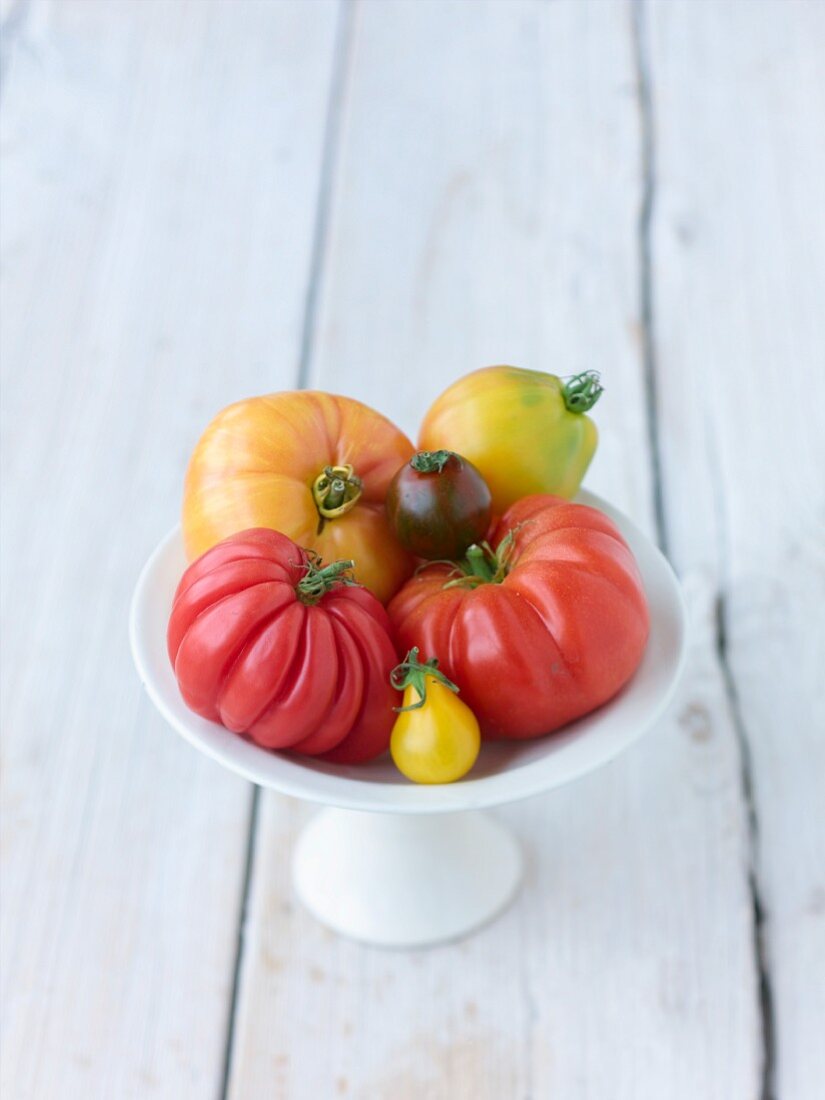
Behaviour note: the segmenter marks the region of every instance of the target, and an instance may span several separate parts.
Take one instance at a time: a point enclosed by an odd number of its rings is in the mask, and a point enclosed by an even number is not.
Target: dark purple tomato
[[[399,541],[415,555],[431,560],[455,560],[461,557],[469,546],[485,538],[491,519],[491,494],[483,477],[472,463],[451,451],[419,452],[395,474],[387,492],[386,509],[390,523]]]

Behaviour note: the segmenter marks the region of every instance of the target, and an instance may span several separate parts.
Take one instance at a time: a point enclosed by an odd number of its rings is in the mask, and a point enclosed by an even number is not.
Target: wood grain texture
[[[528,879],[520,899],[498,922],[465,942],[420,953],[384,953],[335,939],[294,906],[289,889],[288,851],[307,812],[276,797],[265,796],[251,893],[230,1094],[234,1097],[464,1098],[545,1097],[730,1100],[757,1096],[761,1055],[747,875],[748,848],[738,749],[715,648],[712,584],[700,570],[685,578],[695,619],[690,667],[672,714],[636,750],[586,781],[503,812],[530,853]],[[369,399],[414,434],[420,415],[441,387],[470,368],[501,360],[568,373],[591,366],[603,369],[609,389],[598,409],[602,446],[588,481],[654,533],[640,334],[638,217],[643,191],[638,104],[629,6],[506,2],[502,4],[360,4],[357,12],[322,279],[311,383]]]
[[[755,885],[761,906],[770,1016],[775,1033],[775,1064],[769,1085],[780,1100],[815,1100],[825,1083],[825,807],[825,631],[821,612],[825,604],[825,313],[825,217],[821,194],[825,168],[825,5],[799,2],[695,5],[659,2],[650,9],[650,58],[656,117],[657,196],[653,232],[655,318],[665,496],[673,556],[681,568],[699,571],[720,594],[720,639],[749,766],[755,817]]]
[[[220,1092],[251,788],[201,758],[169,731],[142,693],[127,648],[128,601],[140,567],[153,545],[177,518],[185,457],[215,410],[240,395],[293,385],[297,375],[337,10],[333,3],[111,3],[65,0],[57,5],[36,4],[18,37],[3,90],[2,287],[3,557],[2,1094],[10,1098],[212,1096]]]
[[[219,1097],[230,1032],[229,1094],[237,1100],[581,1098],[587,1100],[815,1100],[824,1081],[825,695],[823,438],[825,229],[820,190],[825,173],[825,6],[817,0],[649,0],[645,2],[360,0],[348,50],[340,52],[340,7],[331,0],[0,0],[3,38],[0,329],[2,369],[2,820],[0,824],[0,1089],[6,1097]],[[427,952],[391,953],[363,948],[328,934],[293,902],[288,861],[307,808],[270,794],[262,795],[245,925],[240,927],[251,791],[171,735],[139,690],[125,639],[129,595],[145,555],[176,517],[185,458],[209,416],[234,398],[303,382],[370,400],[412,434],[432,396],[464,371],[497,360],[564,373],[599,367],[608,389],[596,411],[602,443],[587,482],[667,541],[692,607],[691,657],[672,713],[628,756],[572,787],[501,811],[529,853],[526,889],[503,918],[467,941]],[[339,57],[349,59],[336,110],[326,115]],[[238,943],[243,947],[236,1007],[231,998]]]

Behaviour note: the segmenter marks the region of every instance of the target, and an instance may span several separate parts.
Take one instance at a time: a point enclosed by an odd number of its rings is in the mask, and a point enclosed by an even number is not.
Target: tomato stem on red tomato
[[[595,370],[586,370],[566,380],[562,388],[562,396],[567,410],[574,413],[583,414],[590,410],[596,403],[603,391],[603,387],[600,382],[600,373]]]
[[[450,563],[453,567],[451,578],[443,586],[444,588],[461,587],[469,587],[473,588],[489,583],[500,584],[509,573],[515,548],[515,536],[523,523],[507,532],[495,551],[487,541],[470,546],[461,561]],[[435,562],[427,564],[440,564]]]
[[[433,657],[423,662],[418,660],[419,648],[414,646],[408,653],[404,661],[395,667],[390,674],[390,682],[393,688],[403,692],[408,686],[412,686],[418,695],[418,702],[405,706],[392,708],[399,713],[420,709],[426,703],[427,679],[433,679],[454,693],[459,694],[459,687],[438,669],[438,658]]]
[[[335,587],[343,585],[353,585],[357,583],[351,575],[355,563],[350,560],[338,560],[324,567],[320,558],[309,556],[306,563],[306,572],[296,586],[296,593],[300,601],[309,606],[317,604],[325,594]]]
[[[491,562],[498,563],[495,554],[488,546],[485,550],[484,545],[473,544],[467,550],[465,555],[466,567],[469,571],[468,575],[477,578],[486,584],[494,582],[497,569]]]

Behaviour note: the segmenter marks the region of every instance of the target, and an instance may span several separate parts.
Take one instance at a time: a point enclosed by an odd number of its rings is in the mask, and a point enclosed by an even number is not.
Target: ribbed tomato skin
[[[381,603],[362,586],[336,586],[310,606],[300,600],[295,588],[306,572],[308,554],[283,533],[258,527],[235,534],[208,550],[186,570],[176,590],[167,631],[167,650],[183,697],[189,708],[268,749],[288,749],[349,764],[366,761],[386,751],[394,719],[395,694],[388,677],[397,660],[389,619]]]
[[[649,612],[641,578],[633,555],[612,521],[596,509],[540,493],[520,500],[502,516],[490,541],[495,549],[510,531],[515,532],[510,571],[501,583],[489,583],[473,588],[443,586],[452,576],[449,565],[435,564],[418,573],[404,585],[388,606],[401,652],[416,645],[425,657],[438,656],[440,668],[460,686],[462,699],[473,709],[486,738],[532,738],[555,730],[607,702],[630,680],[641,660],[649,633]]]
[[[235,532],[261,527],[274,529],[317,553],[326,561],[351,558],[357,563],[359,580],[385,604],[412,571],[415,563],[390,530],[384,507],[387,488],[397,468],[415,452],[407,437],[382,414],[351,398],[313,391],[294,391],[244,399],[220,411],[207,426],[190,459],[186,475],[182,513],[184,545],[190,561]],[[362,483],[362,494],[351,510],[322,524],[312,492],[313,483],[326,467],[349,464]]]

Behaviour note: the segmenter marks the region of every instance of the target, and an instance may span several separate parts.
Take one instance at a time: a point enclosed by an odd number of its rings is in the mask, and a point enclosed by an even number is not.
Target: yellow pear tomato
[[[454,450],[471,462],[480,472],[491,490],[494,510],[500,514],[524,496],[543,492],[571,499],[577,492],[597,445],[597,427],[586,414],[603,392],[596,371],[587,371],[566,380],[546,373],[509,366],[493,366],[474,371],[455,382],[437,398],[422,421],[418,447],[423,451]]]
[[[393,687],[404,692],[403,703],[391,734],[390,751],[396,766],[408,778],[417,783],[428,784],[448,783],[460,779],[471,769],[477,758],[481,741],[479,724],[470,708],[459,699],[457,686],[438,670],[437,658],[419,663],[417,648],[413,648],[392,674]]]

